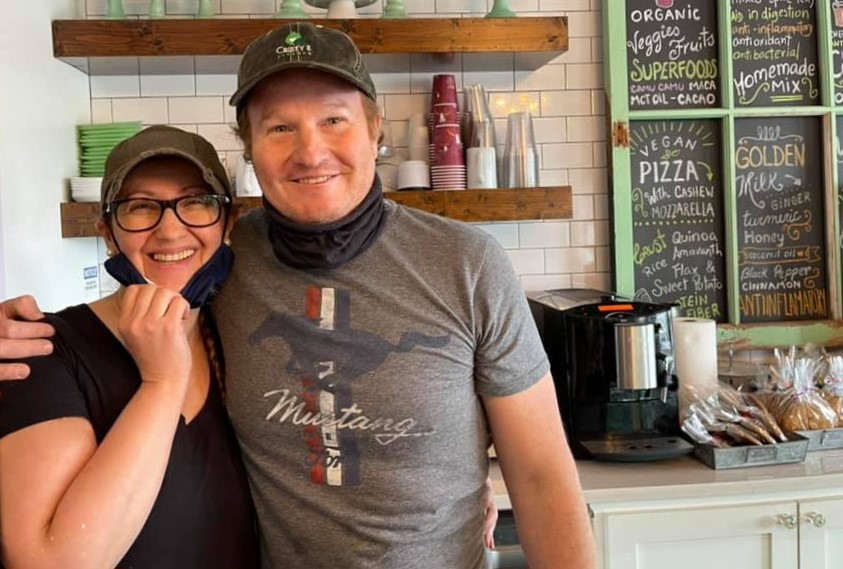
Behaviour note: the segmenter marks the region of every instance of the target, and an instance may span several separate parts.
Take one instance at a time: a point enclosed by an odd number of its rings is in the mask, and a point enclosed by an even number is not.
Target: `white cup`
[[[539,186],[539,164],[531,114],[527,112],[516,112],[508,114],[507,135],[501,163],[502,181],[501,186],[508,188],[514,188],[535,187]]]
[[[430,189],[430,178],[428,164],[422,160],[408,160],[403,162],[398,166],[397,179],[397,187],[399,190],[422,189]]]
[[[255,175],[254,168],[251,162],[245,160],[242,155],[238,159],[235,175],[235,195],[239,197],[260,196],[261,192],[260,186]]]
[[[408,132],[409,160],[420,160],[427,161],[429,157],[429,135],[427,126],[418,126]]]
[[[466,149],[466,165],[467,189],[493,189],[498,187],[497,176],[497,168],[496,149],[493,147],[474,147]]]

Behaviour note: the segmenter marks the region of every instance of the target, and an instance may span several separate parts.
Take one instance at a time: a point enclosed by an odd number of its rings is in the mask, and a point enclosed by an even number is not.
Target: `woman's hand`
[[[144,382],[177,384],[186,387],[190,375],[191,363],[191,349],[186,330],[190,311],[188,302],[177,292],[154,285],[134,285],[127,287],[119,300],[121,311],[118,327],[119,332],[134,359]]]
[[[489,549],[494,549],[495,545],[494,540],[494,531],[498,518],[498,509],[494,500],[494,491],[491,478],[487,477],[485,484],[484,495],[485,510],[484,529],[484,544]]]

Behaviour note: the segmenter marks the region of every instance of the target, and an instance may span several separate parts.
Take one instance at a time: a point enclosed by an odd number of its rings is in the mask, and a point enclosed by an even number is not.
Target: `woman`
[[[224,413],[221,368],[208,313],[200,307],[225,277],[232,259],[224,240],[233,223],[229,182],[212,146],[200,136],[170,127],[150,127],[117,146],[109,156],[102,186],[103,216],[97,227],[114,254],[105,266],[124,285],[114,294],[90,304],[71,307],[47,318],[56,330],[53,355],[26,361],[32,370],[31,380],[5,385],[0,402],[0,526],[3,562],[9,569],[50,567],[155,568],[257,568],[257,542],[249,489],[236,444]]]

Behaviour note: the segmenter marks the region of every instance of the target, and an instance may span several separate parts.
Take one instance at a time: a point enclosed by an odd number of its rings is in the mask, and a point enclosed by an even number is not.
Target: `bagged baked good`
[[[729,437],[738,445],[755,445],[760,446],[765,443],[751,431],[738,424],[725,422],[727,423],[716,423],[710,427],[717,432],[721,432]]]
[[[834,412],[836,416],[835,427],[843,427],[843,356],[836,355],[828,358],[828,370],[824,379],[821,391],[822,395]]]
[[[833,410],[817,391],[807,392],[796,392],[789,401],[791,403],[785,406],[778,421],[785,431],[825,430],[833,428],[836,424],[836,416]]]
[[[765,444],[774,444],[779,441],[783,442],[788,440],[769,413],[749,404],[742,393],[727,385],[722,385],[717,394],[718,403],[715,416],[719,420],[739,425],[751,433]]]
[[[791,389],[787,391],[786,395],[778,409],[779,415],[775,417],[784,431],[824,430],[834,428],[837,416],[816,387],[816,375],[820,368],[814,358],[799,358],[794,364],[794,375]]]
[[[708,428],[704,425],[699,416],[691,414],[683,421],[680,427],[692,440],[699,444],[707,444],[717,448],[727,448],[733,446],[721,436],[709,432]]]
[[[769,414],[747,403],[740,392],[721,382],[715,391],[690,390],[689,393],[694,397],[693,402],[688,405],[688,413],[680,427],[696,441],[720,447],[731,446],[774,444],[788,440],[776,424],[773,429],[761,418],[768,415],[770,423],[775,424]]]
[[[793,346],[786,353],[775,350],[775,364],[770,366],[770,375],[774,380],[774,394],[760,394],[759,398],[763,397],[764,403],[777,422],[785,432],[830,429],[836,425],[836,414],[822,396],[817,387],[827,367],[825,354],[819,349],[808,346],[800,352]]]
[[[744,396],[748,404],[746,412],[750,414],[763,423],[771,434],[780,441],[785,442],[789,440],[774,417],[756,395],[752,393],[746,393]]]

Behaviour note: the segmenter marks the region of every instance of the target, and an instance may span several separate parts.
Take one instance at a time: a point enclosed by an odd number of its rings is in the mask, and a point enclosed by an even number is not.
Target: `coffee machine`
[[[675,376],[672,325],[674,306],[636,301],[589,289],[559,289],[528,293],[528,301],[550,362],[560,409],[569,442],[575,457],[627,462],[657,460],[678,456],[692,451],[694,447],[680,436],[677,412],[677,381]]]

